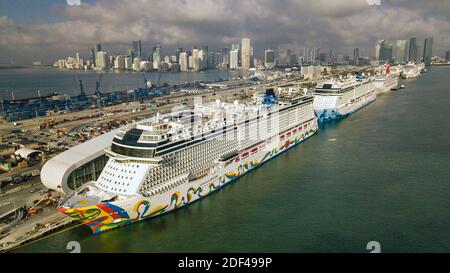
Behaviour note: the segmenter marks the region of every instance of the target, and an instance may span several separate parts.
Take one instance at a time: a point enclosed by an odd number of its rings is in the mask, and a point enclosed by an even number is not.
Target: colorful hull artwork
[[[214,173],[193,182],[187,182],[182,184],[167,192],[148,197],[140,196],[133,196],[121,201],[115,201],[114,204],[108,202],[80,208],[66,209],[59,207],[58,210],[67,215],[83,223],[89,227],[95,235],[115,228],[127,225],[172,211],[198,200],[219,189],[259,166],[300,143],[316,133],[317,131],[317,118],[304,125],[288,133],[289,137],[276,142],[276,146],[270,149],[262,149],[251,154],[252,147],[241,153],[249,155],[245,158],[239,158],[235,160],[230,164]]]

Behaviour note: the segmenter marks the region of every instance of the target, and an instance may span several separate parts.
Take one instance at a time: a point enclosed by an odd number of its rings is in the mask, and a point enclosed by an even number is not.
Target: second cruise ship
[[[362,75],[363,76],[349,76],[345,78],[341,77],[338,79],[332,79],[317,85],[314,92],[314,110],[320,122],[324,122],[332,120],[336,120],[347,116],[368,104],[372,102],[376,99],[376,92],[373,80]]]
[[[396,75],[390,72],[390,67],[386,65],[386,69],[384,74],[377,76],[374,80],[374,84],[377,94],[380,94],[388,92],[393,89],[399,88],[398,87],[399,79],[398,75]]]
[[[197,104],[193,110],[184,110],[154,117],[123,128],[114,138],[110,148],[105,151],[110,158],[98,179],[87,183],[61,201],[58,209],[65,214],[84,223],[92,229],[93,233],[98,233],[170,212],[200,199],[230,183],[243,175],[315,134],[318,126],[313,107],[313,97],[305,95],[288,97],[281,99],[277,97],[273,90],[268,90],[264,96],[256,97],[254,101],[247,103],[226,103],[218,101],[206,104]]]

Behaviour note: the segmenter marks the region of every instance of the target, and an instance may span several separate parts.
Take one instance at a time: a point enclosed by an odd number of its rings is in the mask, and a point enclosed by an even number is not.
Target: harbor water
[[[450,248],[450,205],[450,126],[450,68],[432,66],[427,72],[412,80],[401,81],[407,88],[378,96],[376,101],[343,120],[323,126],[317,135],[241,178],[232,184],[202,200],[175,212],[99,235],[92,235],[87,227],[78,227],[21,248],[16,252],[70,252],[66,248],[69,241],[79,241],[82,252],[369,252],[366,248],[368,241],[380,242],[382,252],[448,252]]]
[[[38,89],[42,95],[56,92],[60,95],[66,95],[71,96],[80,94],[80,90],[79,79],[83,82],[84,91],[88,94],[94,94],[96,87],[96,83],[100,78],[102,72],[94,71],[70,71],[44,67],[40,68],[0,69],[0,99],[11,99],[11,93],[13,92],[16,99],[38,96]],[[217,70],[206,70],[200,73],[178,72],[180,73],[160,73],[156,72],[148,73],[141,73],[110,71],[104,71],[99,89],[101,92],[129,90],[141,87],[145,87],[145,78],[153,83],[161,82],[159,83],[178,84],[196,81],[212,81],[225,80],[241,76],[245,76],[243,71],[237,71]]]

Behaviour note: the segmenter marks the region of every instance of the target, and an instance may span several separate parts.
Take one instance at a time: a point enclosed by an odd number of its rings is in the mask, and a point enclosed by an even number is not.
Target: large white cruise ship
[[[368,78],[364,76],[350,76],[346,78],[332,79],[317,85],[314,92],[314,110],[320,122],[324,122],[332,120],[336,120],[345,117],[363,107],[376,99],[376,93],[372,78]]]
[[[301,96],[278,99],[270,89],[262,99],[247,104],[216,102],[195,106],[193,110],[186,110],[154,117],[137,123],[123,129],[114,137],[111,148],[106,150],[109,159],[98,179],[87,183],[61,201],[58,210],[84,223],[92,229],[93,233],[98,233],[160,215],[179,208],[195,201],[217,190],[276,156],[315,134],[318,128],[317,119],[313,112],[313,96]]]
[[[389,91],[398,87],[399,78],[398,75],[396,75],[390,72],[390,67],[386,65],[386,69],[384,74],[376,76],[374,80],[374,84],[377,94],[380,94],[385,93]]]
[[[404,71],[401,76],[403,77],[401,78],[408,79],[415,78],[420,75],[422,68],[422,64],[416,64],[412,62],[410,62],[404,66]]]

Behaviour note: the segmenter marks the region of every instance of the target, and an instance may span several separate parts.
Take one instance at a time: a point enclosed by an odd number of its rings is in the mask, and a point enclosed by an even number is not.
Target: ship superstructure
[[[376,92],[373,80],[362,75],[363,76],[355,76],[341,77],[338,79],[334,78],[318,84],[315,89],[314,94],[314,110],[320,122],[324,122],[332,120],[336,120],[347,116],[357,110],[372,102],[376,99]]]
[[[421,64],[416,64],[412,62],[410,62],[404,66],[404,71],[401,76],[405,79],[410,79],[415,78],[420,75],[421,72],[423,68],[423,65]]]
[[[375,77],[374,82],[374,84],[377,94],[380,94],[385,93],[393,89],[397,89],[398,87],[399,77],[391,72],[389,65],[385,67],[385,73],[382,74]]]
[[[192,110],[187,109],[163,115],[159,115],[124,128],[113,139],[110,149],[106,150],[109,160],[97,181],[88,182],[61,202],[59,207],[60,211],[84,223],[97,233],[163,214],[193,202],[219,189],[255,168],[313,135],[317,130],[317,119],[314,114],[312,96],[297,96],[279,100],[272,91],[268,91],[264,96],[248,103],[226,103],[218,101],[206,104],[198,104]]]

